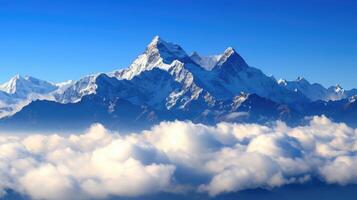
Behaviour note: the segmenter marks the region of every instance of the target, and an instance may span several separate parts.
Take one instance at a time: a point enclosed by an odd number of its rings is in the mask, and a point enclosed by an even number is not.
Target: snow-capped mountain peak
[[[357,101],[357,95],[355,95],[350,97],[349,96],[348,101],[351,103],[353,103]]]
[[[312,83],[301,77],[293,81],[279,80],[265,74],[259,69],[249,66],[241,56],[231,47],[227,48],[222,54],[210,56],[202,56],[196,51],[190,56],[178,45],[165,41],[157,35],[148,45],[142,54],[126,69],[106,74],[96,74],[84,77],[79,80],[55,84],[30,77],[15,76],[8,82],[0,86],[0,118],[20,111],[16,116],[28,116],[32,118],[34,114],[43,112],[45,122],[49,112],[51,115],[53,110],[58,111],[50,120],[59,121],[56,117],[61,116],[61,120],[66,119],[74,113],[73,109],[82,116],[89,116],[88,122],[92,122],[104,117],[109,124],[125,123],[123,116],[131,116],[130,121],[139,121],[147,117],[167,120],[180,118],[208,122],[224,119],[230,119],[244,115],[247,119],[263,121],[271,118],[294,117],[295,112],[304,111],[306,106],[318,106],[323,99],[327,105],[330,100],[338,100],[349,97],[350,107],[355,105],[357,90],[345,90],[339,85],[328,88],[316,83]],[[41,101],[31,102],[35,100]]]
[[[342,86],[338,84],[337,84],[334,89],[335,92],[338,93],[344,93],[344,90]]]
[[[221,64],[225,62],[231,57],[235,54],[238,55],[235,50],[231,47],[228,47],[220,57],[219,61],[218,61],[219,63],[217,64]]]
[[[179,45],[171,43],[164,41],[160,36],[155,36],[153,40],[149,44],[146,49],[142,54],[138,56],[136,60],[132,63],[128,69],[118,71],[113,74],[116,77],[120,79],[126,79],[131,80],[134,76],[138,75],[144,71],[152,70],[154,68],[159,68],[168,71],[171,65],[170,65],[173,61],[177,60],[181,61],[186,60],[190,60],[189,56],[186,53]]]
[[[220,57],[215,67],[215,68],[219,69],[223,68],[227,68],[237,70],[239,71],[249,67],[247,63],[245,61],[232,47],[228,47]]]
[[[233,47],[229,47],[224,51],[223,56],[227,56],[228,57],[235,53],[236,53],[236,52]]]
[[[54,94],[53,94],[56,100],[57,101],[61,103],[70,103],[77,102],[81,100],[83,96],[92,94],[96,93],[97,85],[96,86],[96,81],[97,77],[101,74],[96,74],[92,75],[89,75],[84,77],[77,81],[69,81],[57,84],[59,87],[55,92]]]
[[[297,76],[296,82],[298,82],[306,84],[310,84],[304,77],[300,76],[298,78]]]
[[[228,47],[222,54],[210,56],[202,56],[197,53],[198,52],[193,52],[193,53],[190,57],[194,62],[203,68],[209,71],[214,70],[212,69],[220,70],[218,69],[228,68],[228,70],[240,71],[241,70],[248,67],[248,66],[244,59],[236,52],[234,48],[230,47]]]
[[[299,76],[296,80],[292,81],[288,81],[281,79],[278,82],[279,85],[291,91],[294,91],[302,93],[304,95],[312,101],[322,100],[324,101],[328,101],[332,100],[333,101],[340,100],[347,97],[352,96],[357,93],[353,90],[349,91],[345,91],[340,85],[332,86],[328,88],[326,88],[320,84],[316,83],[311,83],[303,77]]]
[[[52,83],[45,81],[29,76],[22,77],[18,74],[13,77],[7,82],[1,85],[0,86],[0,118],[5,116],[10,115],[18,111],[23,107],[30,103],[31,101],[39,99],[49,99],[47,100],[53,99],[50,93],[55,91],[60,87]]]
[[[149,55],[150,56],[158,56],[163,59],[163,63],[169,64],[175,60],[179,60],[188,57],[186,53],[179,45],[171,43],[164,41],[161,37],[157,36],[155,36],[146,49],[145,54]]]
[[[194,62],[203,68],[209,71],[211,71],[217,64],[222,55],[204,56],[199,55],[197,52],[193,52],[190,57]]]
[[[281,79],[278,80],[277,83],[282,86],[286,86],[287,85],[287,81],[286,80],[281,78]]]
[[[196,64],[209,71],[216,70],[224,69],[224,68],[229,71],[240,71],[244,69],[249,67],[248,65],[242,57],[238,54],[234,48],[230,47],[229,47],[221,54],[209,56],[202,56],[196,52],[193,52],[190,57],[192,61],[194,61]]]
[[[26,98],[28,95],[33,93],[40,94],[46,94],[57,89],[58,88],[56,85],[49,82],[45,81],[29,76],[27,76],[23,77],[18,74],[17,74],[7,82],[1,85],[0,86],[0,90],[1,90],[9,94],[14,94],[18,97],[22,98]]]
[[[7,82],[0,85],[0,90],[5,92],[9,94],[12,94],[16,92],[16,84],[22,77],[18,74],[17,74],[13,77]]]

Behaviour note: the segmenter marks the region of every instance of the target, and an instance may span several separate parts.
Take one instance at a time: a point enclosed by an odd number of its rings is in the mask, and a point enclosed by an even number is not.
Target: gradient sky
[[[216,54],[222,52],[228,46],[234,47],[246,60],[250,65],[261,69],[267,74],[279,78],[294,79],[298,76],[302,76],[313,82],[319,82],[326,86],[339,83],[346,88],[357,87],[356,77],[357,71],[357,1],[349,0],[229,0],[206,1],[174,0],[169,1],[157,0],[134,1],[116,0],[62,0],[58,1],[22,0],[0,0],[0,82],[4,82],[17,73],[57,82],[69,79],[77,79],[84,75],[99,72],[106,72],[125,67],[142,52],[153,37],[159,35],[166,40],[180,44],[189,53],[196,50],[202,54]]]

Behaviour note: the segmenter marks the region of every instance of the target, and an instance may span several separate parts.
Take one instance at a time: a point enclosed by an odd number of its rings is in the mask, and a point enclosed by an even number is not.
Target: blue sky
[[[280,78],[294,79],[298,76],[302,76],[314,82],[320,82],[326,86],[339,83],[346,88],[357,87],[356,77],[357,71],[357,2],[346,0],[292,0],[288,1],[282,0],[227,0],[207,1],[173,0],[169,1],[157,0],[136,1],[82,0],[41,1],[37,0],[0,0],[0,82],[4,82],[17,73],[57,82],[69,79],[77,79],[86,74],[110,71],[128,66],[145,47],[155,35],[160,35],[163,39],[180,44],[189,53],[196,50],[202,54],[216,54],[222,52],[228,46],[234,47],[246,60],[250,65],[262,69],[265,73]]]

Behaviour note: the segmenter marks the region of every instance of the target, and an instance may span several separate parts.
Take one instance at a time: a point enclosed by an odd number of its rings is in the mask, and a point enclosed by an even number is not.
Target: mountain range
[[[18,129],[35,130],[52,129],[59,130],[87,128],[91,123],[101,123],[109,128],[127,130],[142,129],[165,120],[188,120],[199,123],[212,124],[223,121],[240,122],[268,123],[274,120],[282,120],[289,124],[297,125],[303,123],[307,117],[315,115],[325,115],[337,121],[345,122],[352,126],[357,126],[357,89],[345,90],[339,85],[327,88],[317,83],[311,83],[300,77],[293,81],[279,80],[265,74],[259,69],[249,66],[241,56],[231,47],[227,48],[222,54],[211,56],[203,56],[196,52],[189,55],[179,45],[168,42],[157,36],[150,43],[142,54],[138,56],[128,68],[123,69],[112,72],[95,74],[84,77],[79,80],[60,83],[53,83],[28,76],[24,77],[17,75],[6,83],[0,85],[0,127],[8,129]]]

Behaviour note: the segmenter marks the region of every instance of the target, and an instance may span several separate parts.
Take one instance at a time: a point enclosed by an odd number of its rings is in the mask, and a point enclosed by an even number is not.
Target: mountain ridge
[[[38,105],[42,102],[44,107],[60,104],[57,108],[78,106],[78,112],[90,115],[98,115],[98,113],[83,109],[88,105],[100,105],[102,113],[109,112],[103,116],[109,121],[123,114],[116,109],[119,103],[126,105],[134,110],[132,114],[142,119],[140,116],[149,116],[153,119],[161,120],[186,119],[198,122],[214,123],[227,120],[244,121],[249,121],[262,123],[270,120],[279,119],[287,121],[301,121],[305,113],[314,114],[305,110],[312,104],[321,109],[315,113],[324,114],[319,101],[332,105],[339,101],[343,102],[339,106],[346,103],[342,100],[354,97],[357,93],[357,89],[347,91],[338,85],[326,88],[316,83],[312,84],[303,78],[299,78],[295,81],[277,80],[273,77],[265,75],[261,70],[249,66],[245,61],[233,48],[229,47],[221,54],[209,57],[200,56],[197,52],[189,55],[179,45],[164,41],[161,37],[156,36],[149,44],[143,53],[138,56],[128,68],[106,73],[102,73],[86,76],[76,81],[71,81],[60,84],[55,84],[33,78],[22,78],[18,76],[0,87],[0,115],[2,110],[6,122],[15,121],[21,116],[27,116],[29,121],[33,113],[37,113],[36,109],[40,109]],[[18,89],[12,89],[16,82],[23,80],[30,81],[29,87],[24,87],[22,94],[15,98]],[[96,117],[89,117],[91,122],[96,122]],[[48,110],[43,108],[43,116]],[[9,103],[12,99],[17,99],[13,103]],[[341,108],[335,109],[340,112]],[[55,115],[55,111],[51,111]]]

